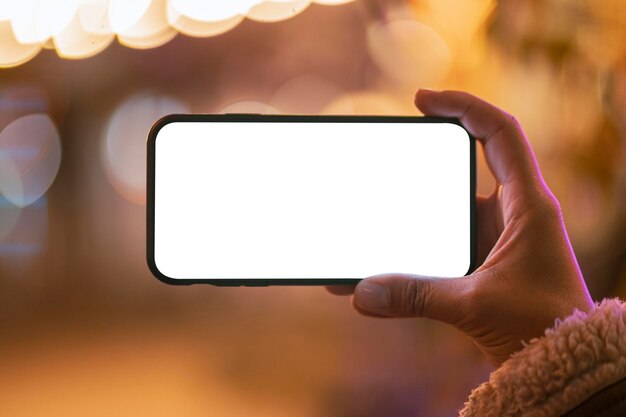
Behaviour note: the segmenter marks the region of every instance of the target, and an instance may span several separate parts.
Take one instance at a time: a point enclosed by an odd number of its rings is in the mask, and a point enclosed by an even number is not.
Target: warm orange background
[[[362,317],[351,310],[348,298],[331,296],[319,287],[217,288],[208,286],[168,287],[151,276],[145,264],[145,211],[142,180],[143,148],[148,127],[138,120],[156,118],[159,110],[180,106],[192,112],[251,111],[298,113],[417,114],[411,102],[416,87],[463,89],[478,94],[516,115],[525,127],[547,181],[562,204],[567,227],[594,299],[626,293],[626,13],[622,0],[565,2],[548,0],[530,2],[473,0],[358,1],[338,6],[312,5],[292,19],[269,24],[245,20],[232,30],[216,37],[196,38],[179,35],[161,47],[139,51],[115,43],[89,59],[67,60],[46,49],[24,65],[0,70],[0,130],[22,116],[38,111],[49,114],[61,137],[62,159],[58,174],[43,199],[20,210],[3,201],[0,205],[0,320],[0,416],[358,416],[454,416],[473,386],[486,379],[491,368],[467,338],[448,326],[424,320],[384,320]],[[495,186],[481,157],[479,164],[479,192],[488,194]]]

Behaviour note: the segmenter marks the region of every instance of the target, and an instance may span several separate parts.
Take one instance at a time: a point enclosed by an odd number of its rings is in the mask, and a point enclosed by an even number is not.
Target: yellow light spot
[[[15,67],[28,61],[38,54],[42,47],[41,43],[27,44],[22,44],[18,42],[14,35],[9,21],[0,21],[0,68]]]
[[[293,17],[306,9],[310,4],[312,0],[296,0],[294,1],[267,1],[254,5],[249,11],[247,15],[250,19],[266,22],[272,22],[284,20]]]

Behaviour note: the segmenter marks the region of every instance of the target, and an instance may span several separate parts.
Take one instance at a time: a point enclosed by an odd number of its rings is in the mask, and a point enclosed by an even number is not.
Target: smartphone
[[[306,285],[353,284],[366,277],[381,273],[400,272],[442,277],[457,277],[469,273],[475,265],[475,141],[456,119],[429,117],[381,116],[317,116],[238,114],[214,115],[169,115],[157,121],[150,131],[147,144],[147,263],[156,277],[169,284],[207,283],[217,285]]]

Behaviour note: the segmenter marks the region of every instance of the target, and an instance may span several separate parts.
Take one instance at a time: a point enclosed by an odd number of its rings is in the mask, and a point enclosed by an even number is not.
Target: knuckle
[[[497,125],[495,125],[489,136],[494,137],[498,135],[503,135],[509,137],[513,137],[517,138],[525,136],[522,126],[518,119],[513,115],[499,109],[500,113],[497,120]]]
[[[531,204],[533,209],[532,212],[536,220],[547,221],[559,221],[562,217],[562,211],[560,203],[551,191],[542,187],[532,200]]]
[[[518,130],[522,130],[522,127],[520,122],[518,118],[514,115],[507,113],[506,116],[508,124],[512,127]]]
[[[401,302],[404,307],[406,314],[412,316],[423,316],[426,304],[427,305],[430,294],[430,284],[427,280],[415,279],[408,279],[403,293]]]
[[[516,116],[507,112],[501,110],[502,117],[501,124],[501,129],[506,129],[507,132],[520,131],[522,130],[521,124]]]
[[[547,196],[546,207],[546,209],[554,216],[558,218],[562,218],[562,209],[560,203],[556,197],[551,193]]]

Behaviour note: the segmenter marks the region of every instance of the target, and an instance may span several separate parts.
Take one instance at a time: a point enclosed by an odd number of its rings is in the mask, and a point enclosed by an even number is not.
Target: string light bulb
[[[0,0],[0,68],[21,65],[36,56],[41,49],[55,49],[60,57],[71,59],[87,58],[103,51],[116,36],[120,44],[137,49],[154,48],[170,41],[179,33],[190,36],[203,37],[218,35],[234,28],[246,18],[266,22],[274,22],[288,19],[302,12],[312,3],[335,5],[348,3],[355,0],[232,0],[224,1],[176,0]]]

